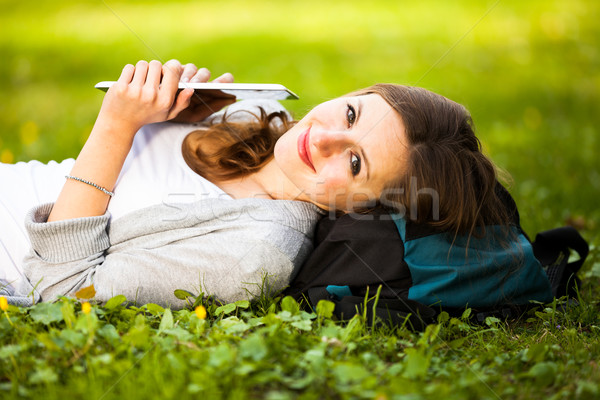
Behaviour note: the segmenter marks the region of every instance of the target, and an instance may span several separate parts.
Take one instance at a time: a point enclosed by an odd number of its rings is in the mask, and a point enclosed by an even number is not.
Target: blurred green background
[[[301,100],[283,102],[299,118],[316,103],[377,82],[395,82],[426,87],[469,107],[487,153],[514,177],[511,191],[519,204],[525,229],[531,233],[571,222],[584,230],[585,236],[594,242],[600,217],[597,205],[600,194],[600,175],[598,127],[600,123],[600,2],[595,0],[545,1],[367,1],[128,1],[98,0],[64,1],[0,1],[0,162],[13,162],[32,159],[45,161],[76,156],[92,126],[104,94],[92,87],[98,80],[116,80],[124,64],[142,59],[167,61],[172,58],[210,68],[215,75],[231,71],[239,82],[282,83],[300,95]]]

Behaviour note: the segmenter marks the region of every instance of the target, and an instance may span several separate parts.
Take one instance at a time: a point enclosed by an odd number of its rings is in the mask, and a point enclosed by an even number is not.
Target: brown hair
[[[231,115],[224,114],[222,119],[212,124],[209,129],[193,131],[184,140],[182,146],[183,157],[190,168],[207,179],[213,182],[225,181],[245,176],[261,169],[272,157],[275,144],[278,138],[294,124],[284,111],[268,114],[260,107],[260,115],[241,110],[234,113],[248,113],[256,120],[242,123],[231,122],[227,121]]]
[[[390,196],[380,201],[385,205],[392,205],[398,211],[404,211],[406,216],[417,223],[424,223],[444,231],[450,231],[456,234],[483,234],[484,225],[508,225],[510,218],[509,212],[498,195],[497,170],[491,160],[482,153],[480,141],[475,135],[471,116],[463,106],[442,96],[422,88],[389,84],[378,84],[351,94],[354,95],[378,94],[399,114],[405,126],[408,151],[405,173],[390,182],[390,188],[401,189],[385,191]]]

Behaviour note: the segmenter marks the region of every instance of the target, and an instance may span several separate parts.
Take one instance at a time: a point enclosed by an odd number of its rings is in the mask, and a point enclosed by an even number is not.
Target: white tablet
[[[182,89],[190,87],[197,91],[202,91],[209,95],[216,97],[227,97],[234,96],[238,99],[248,99],[253,98],[283,100],[298,99],[298,96],[284,86],[279,84],[261,84],[239,83],[179,83],[179,88]],[[95,87],[106,92],[116,81],[103,81],[95,85]]]

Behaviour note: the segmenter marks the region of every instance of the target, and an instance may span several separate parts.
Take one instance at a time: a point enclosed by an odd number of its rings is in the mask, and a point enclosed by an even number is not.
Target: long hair
[[[475,133],[471,117],[465,107],[442,96],[422,88],[389,84],[377,84],[371,87],[355,92],[350,95],[378,94],[399,114],[405,126],[408,152],[406,168],[402,175],[390,180],[388,188],[393,190],[384,191],[388,198],[381,199],[383,203],[405,213],[406,217],[414,221],[457,234],[482,235],[486,225],[508,225],[511,216],[499,196],[497,170],[491,160],[482,153],[481,144]]]
[[[249,121],[243,122],[231,122],[227,120],[232,114],[225,114],[221,120],[216,121],[207,129],[193,131],[187,135],[182,144],[182,156],[190,168],[200,175],[213,182],[225,181],[242,177],[248,175],[261,169],[273,156],[273,151],[277,139],[295,123],[288,116],[284,111],[267,114],[262,107],[259,115],[242,110],[233,113],[250,113]]]

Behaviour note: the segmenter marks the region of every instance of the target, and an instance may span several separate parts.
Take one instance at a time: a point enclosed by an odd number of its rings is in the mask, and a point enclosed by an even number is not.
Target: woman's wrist
[[[122,124],[117,121],[104,121],[102,116],[99,116],[69,175],[78,179],[67,179],[47,221],[51,221],[101,215],[105,213],[110,197],[106,192],[97,189],[98,186],[110,192],[114,192],[114,187],[124,162],[131,148],[136,131],[136,126],[129,124]]]
[[[90,134],[90,137],[97,137],[109,145],[118,147],[127,146],[129,149],[137,132],[141,127],[143,125],[129,121],[125,121],[104,116],[100,113],[96,121]]]

